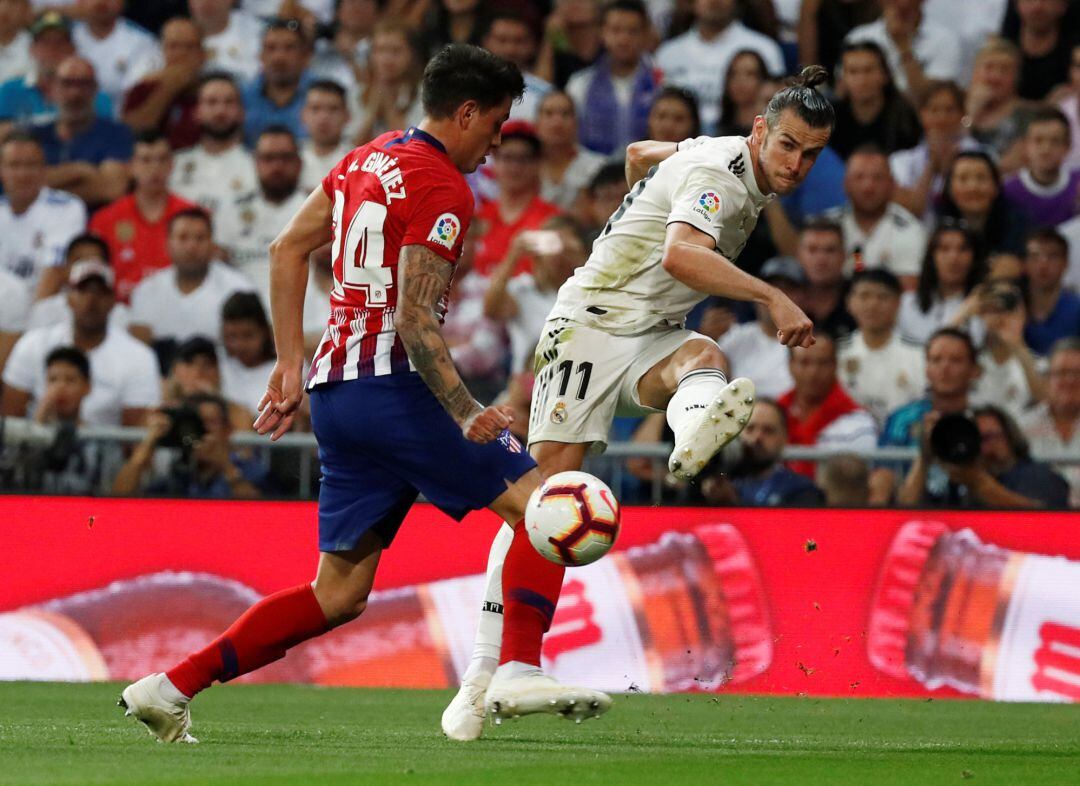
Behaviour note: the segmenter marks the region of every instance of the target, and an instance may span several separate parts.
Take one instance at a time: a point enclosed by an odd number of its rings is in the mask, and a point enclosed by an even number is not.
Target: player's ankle
[[[462,682],[468,682],[473,681],[478,677],[485,676],[489,677],[494,674],[498,666],[498,661],[497,657],[485,657],[474,657],[467,668],[462,678]]]
[[[495,675],[501,679],[512,679],[521,677],[525,677],[543,674],[542,668],[537,664],[532,664],[519,661],[509,661],[499,665]]]

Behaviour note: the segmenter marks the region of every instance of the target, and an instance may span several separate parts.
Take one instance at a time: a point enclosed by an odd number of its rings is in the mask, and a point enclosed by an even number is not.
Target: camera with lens
[[[187,406],[165,408],[161,411],[172,421],[170,428],[156,444],[160,447],[167,447],[178,448],[186,455],[190,453],[196,442],[204,436],[206,432],[205,426],[201,416],[195,408]]]
[[[970,465],[976,462],[981,452],[981,436],[975,421],[963,414],[955,413],[942,416],[934,426],[930,434],[930,449],[933,456],[942,462],[960,465]]]

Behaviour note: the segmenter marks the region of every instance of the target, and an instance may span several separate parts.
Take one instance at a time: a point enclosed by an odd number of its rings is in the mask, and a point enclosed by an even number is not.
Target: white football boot
[[[739,378],[732,381],[722,389],[707,407],[698,411],[684,422],[675,436],[675,446],[668,463],[669,471],[677,478],[685,481],[694,478],[709,462],[718,451],[737,437],[747,423],[754,408],[755,388],[751,379]]]
[[[442,714],[441,723],[442,730],[448,738],[460,741],[471,741],[479,738],[482,734],[485,717],[485,696],[491,680],[491,673],[480,673],[470,680],[463,682],[457,693]]]
[[[612,699],[606,693],[586,688],[568,687],[541,673],[523,676],[493,679],[488,689],[485,701],[486,712],[497,726],[505,719],[536,713],[556,714],[579,723],[584,719],[598,717],[612,707]]]
[[[168,697],[175,693],[183,696],[168,683],[165,673],[153,673],[124,688],[117,705],[125,709],[125,716],[132,716],[146,725],[150,734],[162,742],[198,743],[198,740],[189,734],[190,722],[189,701],[176,701]]]

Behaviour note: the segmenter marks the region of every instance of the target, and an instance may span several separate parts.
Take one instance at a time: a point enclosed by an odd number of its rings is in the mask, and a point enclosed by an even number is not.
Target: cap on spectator
[[[538,156],[541,151],[541,144],[535,128],[532,123],[524,120],[512,120],[503,124],[501,128],[501,137],[504,142],[509,139],[517,139],[525,141],[530,144]]]
[[[37,38],[41,33],[55,29],[62,30],[70,35],[71,31],[71,23],[69,19],[63,15],[55,11],[50,10],[39,14],[31,24],[29,30],[33,38]]]
[[[206,357],[210,359],[216,364],[218,360],[214,343],[209,339],[203,336],[194,336],[181,343],[177,348],[173,358],[174,362],[190,362],[199,357]]]
[[[73,264],[70,270],[68,282],[71,287],[77,287],[86,282],[95,279],[99,280],[110,290],[114,289],[115,281],[113,270],[101,259],[84,259]]]
[[[797,285],[804,285],[807,281],[805,273],[801,265],[795,258],[787,256],[778,256],[770,259],[763,265],[759,277],[764,280],[777,279],[783,279]]]

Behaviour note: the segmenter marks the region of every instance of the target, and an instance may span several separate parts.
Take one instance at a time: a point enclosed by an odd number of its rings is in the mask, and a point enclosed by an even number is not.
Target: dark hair
[[[1028,440],[1015,421],[1006,411],[995,405],[984,405],[974,409],[972,413],[973,418],[989,416],[995,418],[1001,426],[1012,453],[1019,460],[1028,460],[1030,456],[1030,449]]]
[[[428,62],[423,74],[421,92],[424,111],[430,117],[436,119],[449,118],[466,101],[474,101],[485,111],[508,99],[517,100],[524,93],[524,79],[516,66],[479,47],[467,44],[448,44]]]
[[[800,236],[809,232],[829,232],[838,236],[842,246],[844,242],[843,230],[840,224],[830,219],[821,216],[811,218],[804,222],[799,229]]]
[[[345,89],[339,82],[329,79],[317,79],[308,86],[305,96],[310,94],[316,91],[332,93],[343,101],[347,103],[347,94]]]
[[[1070,123],[1066,115],[1056,106],[1044,104],[1034,108],[1028,116],[1025,126],[1025,132],[1037,123],[1054,122],[1062,124],[1067,136],[1070,132]]]
[[[916,105],[919,110],[924,109],[933,97],[940,93],[945,92],[949,93],[958,106],[963,110],[965,105],[966,97],[964,89],[955,82],[948,80],[929,80],[924,90],[919,93]]]
[[[197,411],[200,406],[204,404],[210,404],[217,407],[227,424],[229,421],[229,406],[223,397],[213,393],[203,392],[198,392],[184,397],[183,405]]]
[[[69,256],[73,248],[80,244],[91,244],[97,247],[101,254],[101,259],[107,263],[111,262],[111,256],[109,247],[106,241],[98,235],[90,232],[85,232],[77,235],[70,240],[65,249],[65,259]]]
[[[953,338],[960,341],[965,345],[972,363],[977,363],[977,350],[973,341],[969,333],[961,328],[955,327],[943,327],[934,331],[928,338],[925,347],[927,355],[934,341],[940,338]]]
[[[763,80],[770,77],[767,65],[760,53],[752,49],[741,49],[733,54],[728,63],[728,67],[725,74],[720,104],[720,117],[724,119],[724,123],[730,126],[734,115],[735,109],[729,93],[732,66],[737,58],[744,56],[751,56],[756,62]]]
[[[1033,242],[1047,243],[1057,246],[1063,255],[1067,257],[1069,253],[1069,243],[1067,239],[1053,227],[1048,226],[1036,228],[1030,231],[1025,238],[1025,256],[1027,255],[1026,248],[1027,244]]]
[[[772,129],[783,111],[790,109],[796,112],[797,116],[813,128],[823,128],[828,127],[831,133],[835,126],[835,113],[831,103],[814,88],[828,79],[828,72],[821,65],[811,65],[802,69],[800,73],[790,84],[773,95],[766,107],[764,115],[768,128]]]
[[[636,14],[648,25],[651,21],[648,11],[642,0],[612,0],[602,8],[601,21],[605,21],[609,13],[616,11],[622,11]]]
[[[171,233],[175,225],[179,220],[186,219],[192,219],[202,221],[212,233],[213,228],[212,219],[210,213],[201,207],[192,207],[180,211],[176,213],[169,219],[168,226],[168,233]]]
[[[197,92],[201,92],[202,88],[209,83],[218,81],[227,82],[239,95],[240,91],[238,83],[234,76],[228,72],[223,70],[212,70],[199,77],[197,84]]]
[[[1048,360],[1052,361],[1057,354],[1064,352],[1080,352],[1080,336],[1066,336],[1055,341],[1051,346],[1047,356]]]
[[[180,362],[190,362],[198,357],[209,357],[216,365],[218,361],[216,346],[212,340],[202,335],[195,335],[178,345],[173,356],[173,364]]]
[[[691,138],[697,137],[700,133],[701,127],[699,105],[695,95],[685,88],[674,85],[664,85],[654,96],[649,110],[662,100],[672,99],[682,102],[691,115],[692,121]]]
[[[223,321],[251,321],[264,331],[266,338],[262,351],[263,357],[270,360],[277,356],[270,325],[259,295],[253,292],[240,291],[232,294],[223,303],[221,316]]]
[[[311,45],[302,23],[297,18],[272,17],[266,21],[263,31],[262,38],[265,39],[271,31],[282,30],[293,33],[301,44],[303,48],[307,49]]]
[[[989,153],[981,149],[972,149],[958,152],[953,158],[946,172],[941,200],[941,216],[957,219],[964,218],[952,195],[952,186],[953,174],[959,162],[967,160],[976,160],[986,165],[990,172],[998,194],[991,204],[982,235],[979,239],[982,253],[986,253],[991,249],[999,249],[1010,224],[1007,205],[1002,189],[1001,174],[995,161]]]
[[[168,143],[168,137],[158,129],[147,129],[135,136],[134,145],[153,145],[162,142]],[[170,145],[170,153],[173,151]]]
[[[856,155],[862,155],[880,157],[888,160],[888,154],[881,146],[874,142],[865,142],[856,146],[849,155],[848,159]]]
[[[977,237],[967,224],[961,221],[949,220],[942,220],[935,227],[927,243],[916,289],[916,298],[920,312],[926,313],[930,309],[939,284],[939,280],[934,257],[940,237],[947,232],[957,232],[961,234],[973,257],[964,286],[965,295],[969,294],[985,277],[987,269],[985,257]]]
[[[883,268],[872,268],[856,272],[852,277],[849,291],[853,291],[855,287],[860,283],[876,284],[884,287],[897,297],[901,295],[903,290],[902,285],[898,277],[888,270]]]
[[[596,191],[603,186],[615,183],[622,183],[625,187],[625,168],[623,163],[618,161],[609,161],[601,166],[587,185],[587,191],[591,194],[595,194]]]
[[[89,360],[84,352],[73,346],[61,346],[50,351],[46,357],[45,364],[46,369],[50,368],[54,363],[66,363],[74,367],[87,382],[91,382],[91,374]]]
[[[44,148],[40,140],[32,134],[30,130],[22,127],[15,127],[0,143],[0,155],[4,152],[10,143],[29,143],[35,145],[44,155]]]
[[[285,136],[289,137],[295,147],[299,148],[295,132],[287,126],[279,123],[275,123],[267,126],[260,131],[256,137],[255,142],[255,147],[264,136]]]

